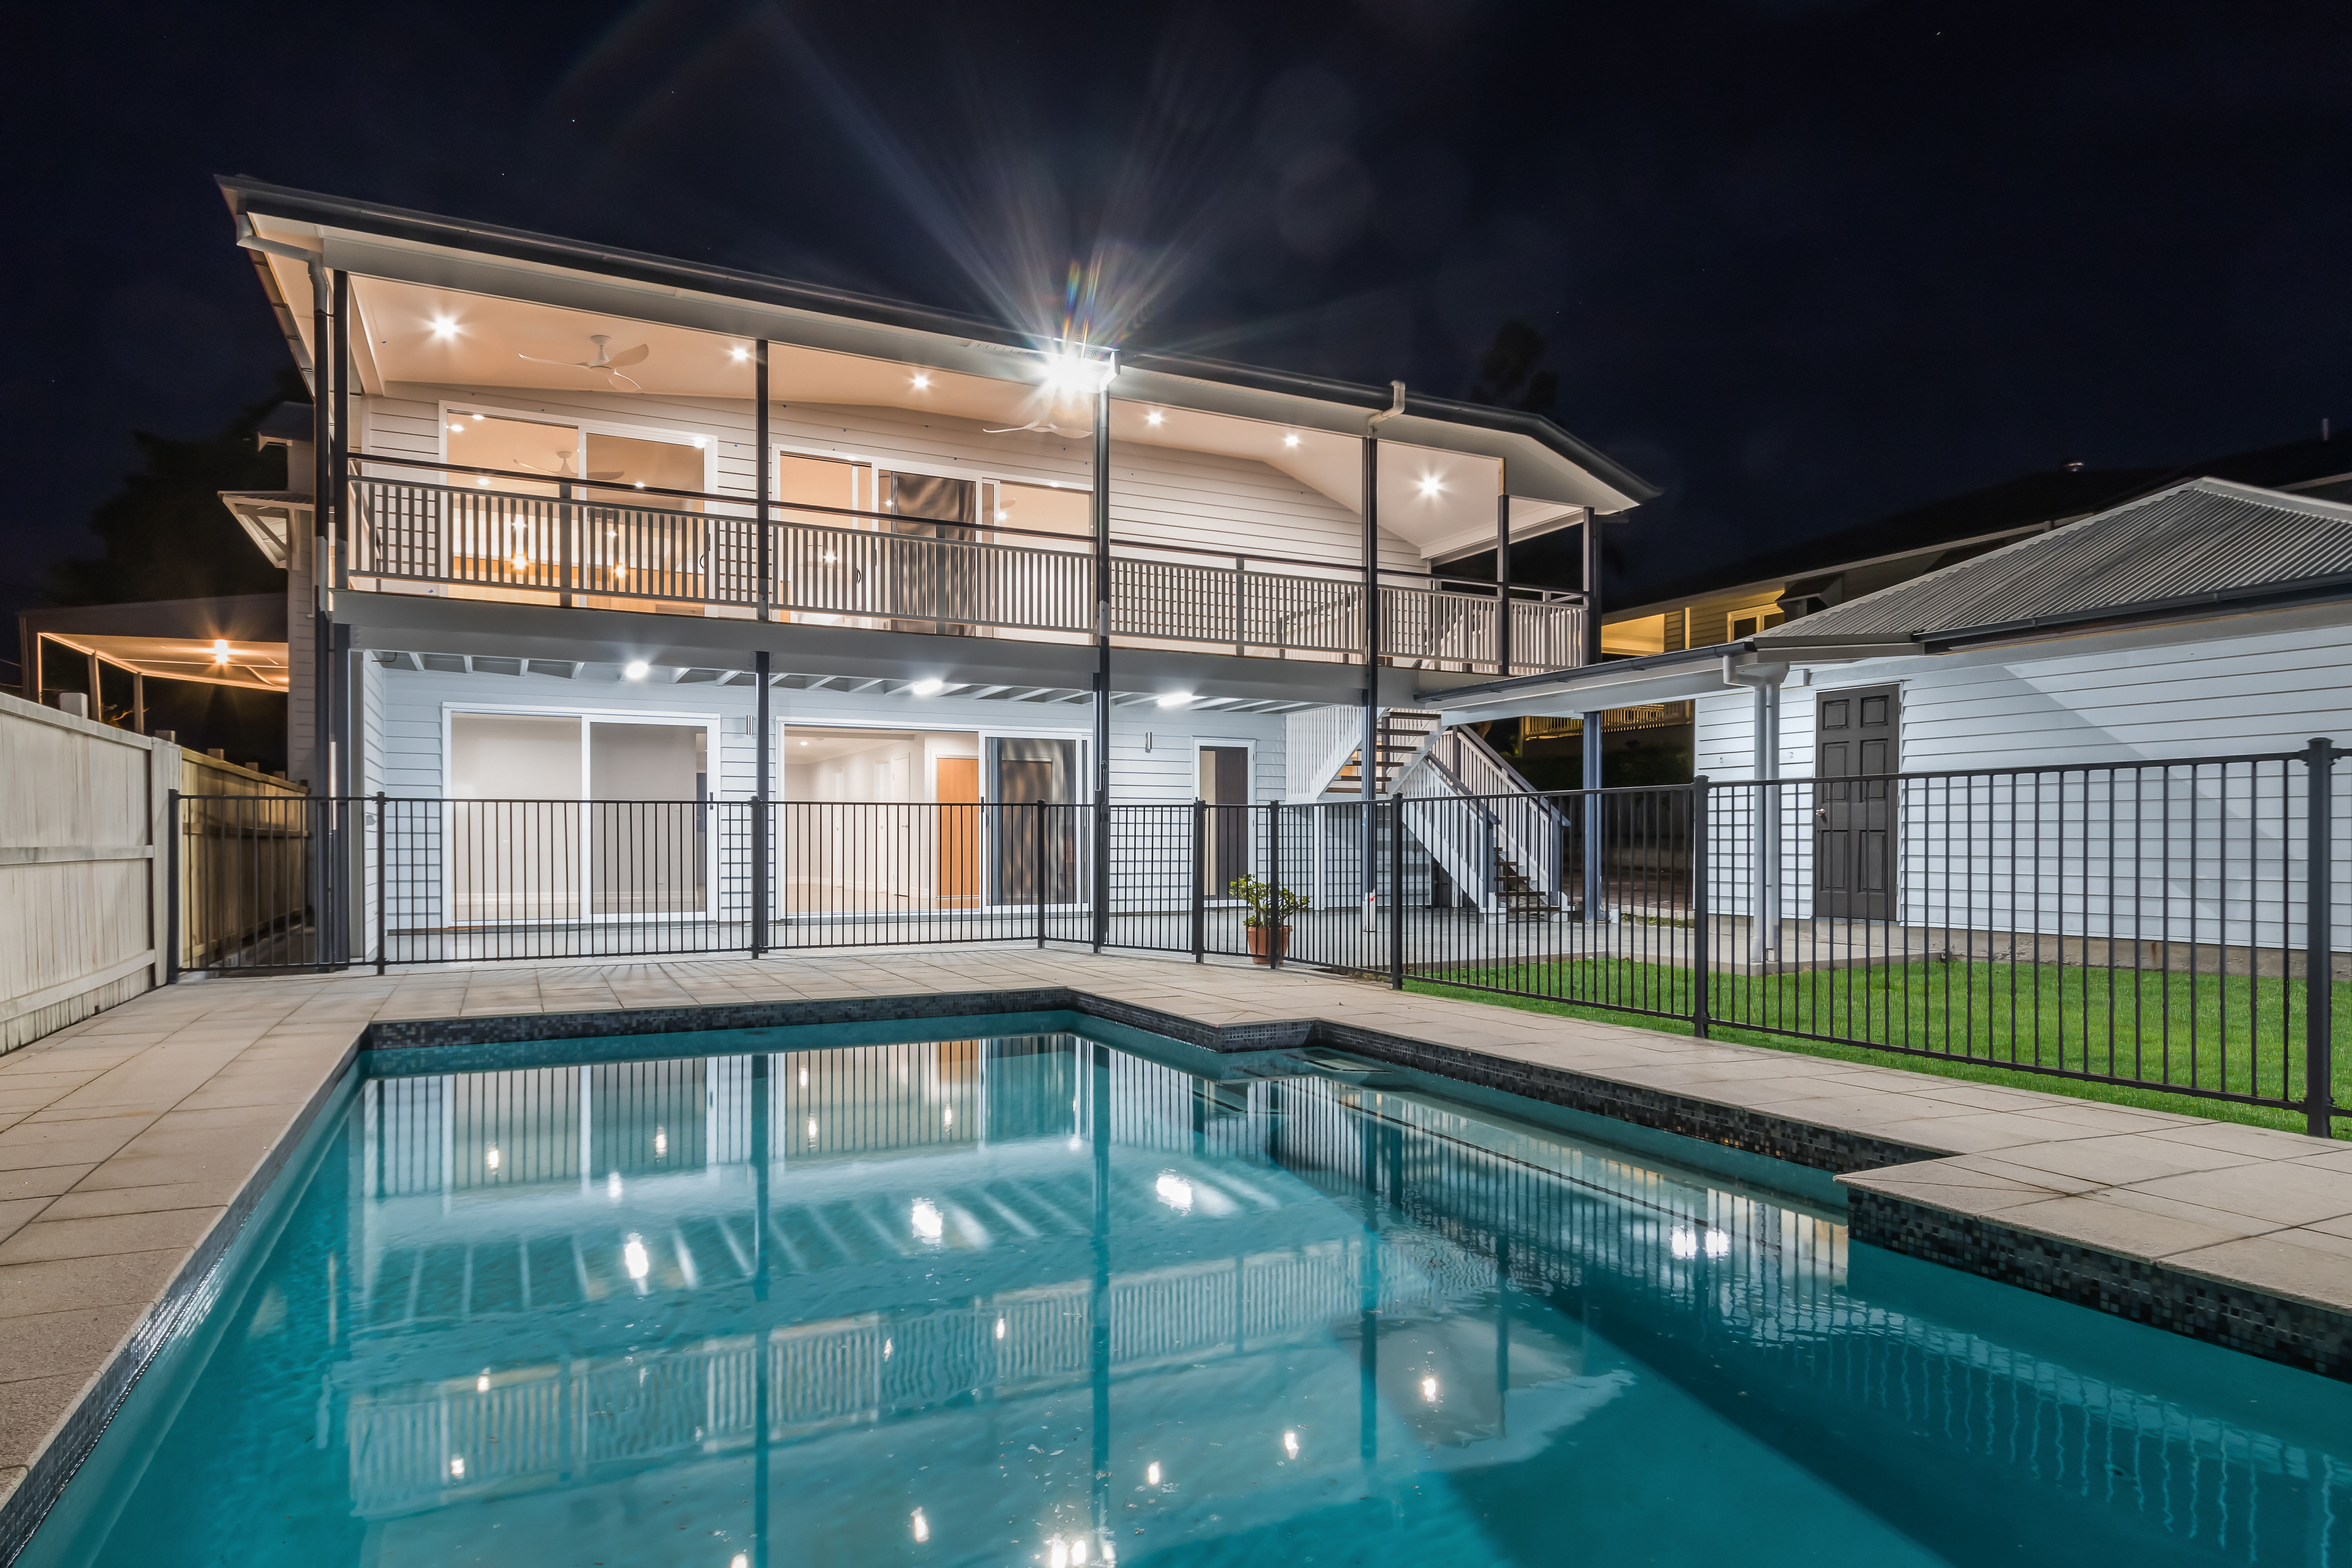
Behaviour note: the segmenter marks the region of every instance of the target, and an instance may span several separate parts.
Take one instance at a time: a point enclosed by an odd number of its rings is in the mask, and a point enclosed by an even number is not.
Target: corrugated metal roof
[[[2200,479],[1790,623],[1758,637],[1759,649],[1839,637],[1948,635],[2280,588],[2352,574],[2352,507],[2212,479]]]

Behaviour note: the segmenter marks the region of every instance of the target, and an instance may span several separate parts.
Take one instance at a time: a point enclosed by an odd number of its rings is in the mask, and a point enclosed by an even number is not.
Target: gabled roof
[[[2221,607],[2243,608],[2352,593],[2352,507],[2204,477],[1784,625],[1754,639],[1759,654],[1836,642],[1916,639],[1928,648],[2048,626],[2093,625]]]
[[[926,333],[1000,348],[1034,350],[1033,336],[1010,323],[738,269],[271,184],[245,176],[218,176],[216,181],[231,211],[244,217],[263,216],[332,230],[626,281],[661,290],[686,291],[903,331]],[[1628,507],[1653,500],[1659,489],[1539,415],[1408,392],[1402,416],[1385,434],[1408,439],[1429,439],[1429,426],[1478,434],[1452,443],[1500,455],[1515,441],[1532,443],[1520,455],[1564,462],[1591,478]],[[1119,352],[1123,369],[1369,414],[1389,410],[1392,393],[1385,388],[1139,348]]]

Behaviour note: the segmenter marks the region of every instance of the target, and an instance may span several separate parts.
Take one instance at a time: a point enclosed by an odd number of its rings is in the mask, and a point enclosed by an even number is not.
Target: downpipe
[[[1780,774],[1780,695],[1793,668],[1787,663],[1739,665],[1733,655],[1724,656],[1722,672],[1727,687],[1746,687],[1754,693],[1752,777],[1762,786],[1753,790],[1753,840],[1751,844],[1751,958],[1759,965],[1769,963],[1781,948],[1782,880],[1779,790],[1775,785]],[[1707,833],[1708,823],[1694,823],[1695,834]],[[1797,683],[1807,684],[1810,672],[1798,672]]]

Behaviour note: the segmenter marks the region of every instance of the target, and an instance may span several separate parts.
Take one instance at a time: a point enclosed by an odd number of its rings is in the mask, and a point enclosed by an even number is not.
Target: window
[[[448,795],[451,802],[446,876],[451,910],[457,922],[698,914],[708,912],[711,860],[709,721],[605,720],[580,716],[454,712],[449,717]]]
[[[1732,613],[1727,618],[1727,640],[1735,641],[1757,636],[1762,631],[1780,626],[1784,620],[1783,613],[1778,607],[1759,607]]]

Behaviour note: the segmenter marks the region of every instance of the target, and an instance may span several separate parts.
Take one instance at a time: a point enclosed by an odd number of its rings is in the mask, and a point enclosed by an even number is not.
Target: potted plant
[[[1248,911],[1244,921],[1249,951],[1255,963],[1269,965],[1286,952],[1290,915],[1307,906],[1307,900],[1297,891],[1245,874],[1229,883],[1229,894],[1242,901]]]

